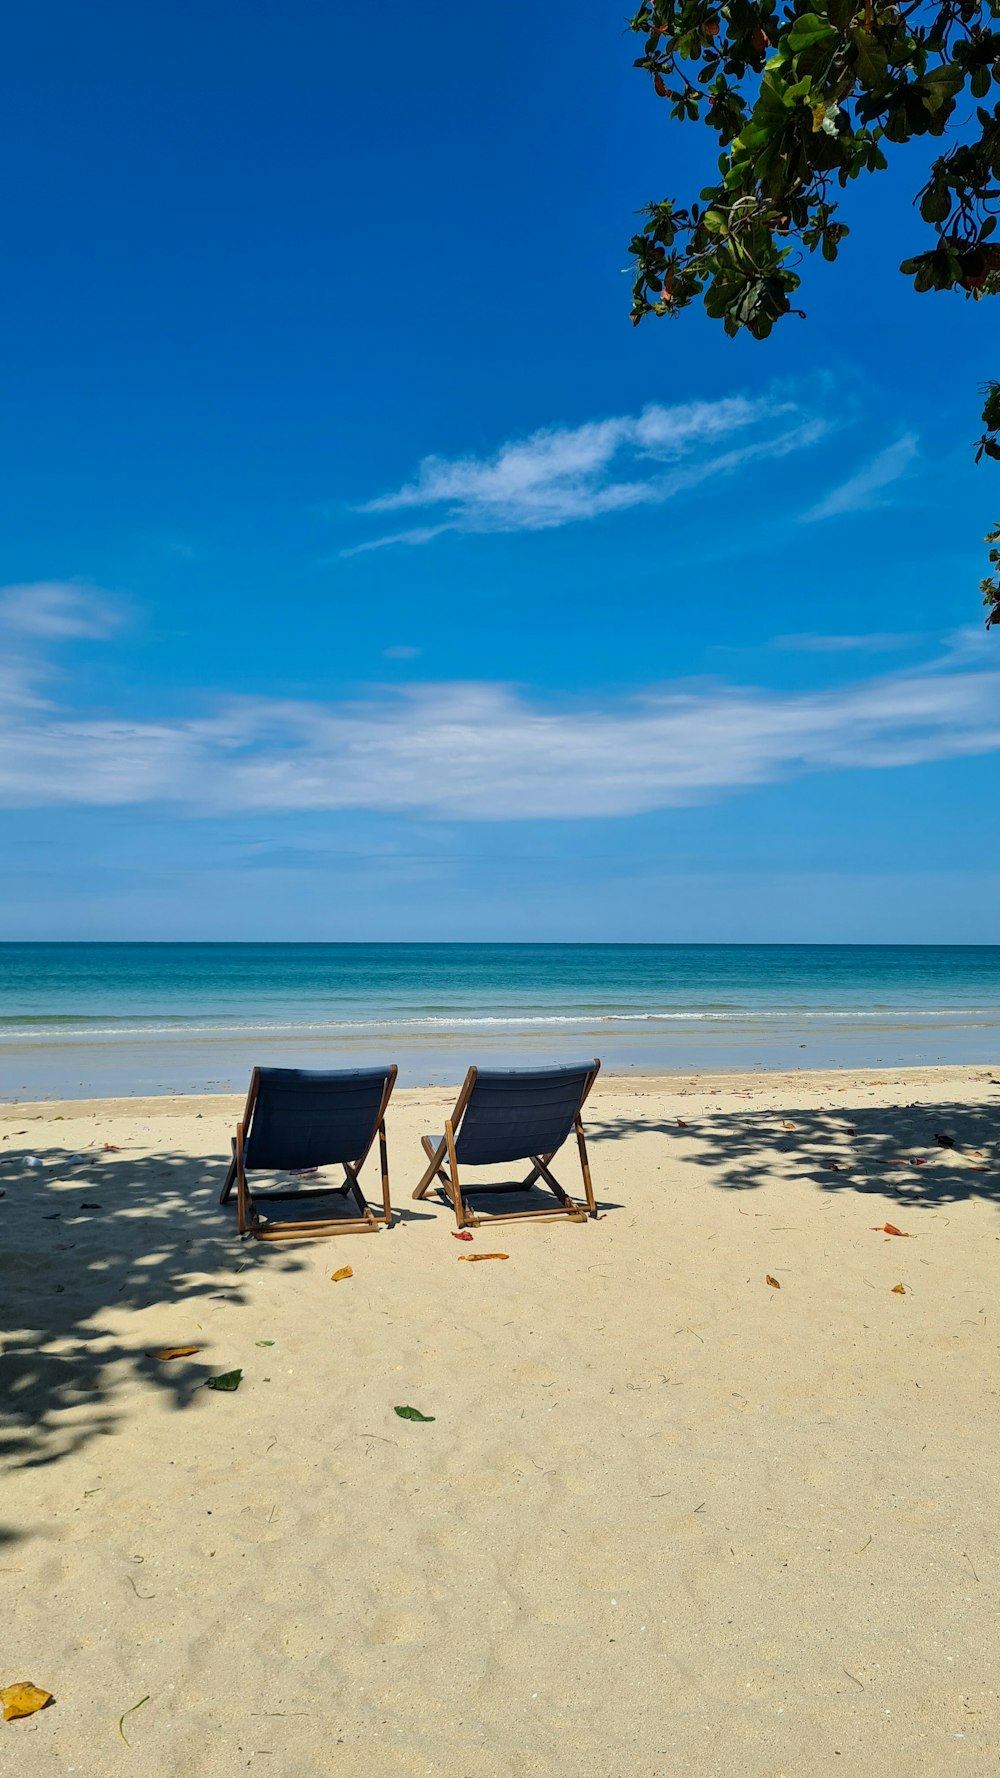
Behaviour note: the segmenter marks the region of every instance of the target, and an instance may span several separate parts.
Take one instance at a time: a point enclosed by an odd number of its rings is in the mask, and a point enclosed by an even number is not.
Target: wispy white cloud
[[[99,589],[83,582],[46,581],[12,584],[0,587],[0,632],[47,641],[82,638],[99,639],[109,636],[120,625],[121,617],[111,599]]]
[[[951,667],[991,666],[996,659],[998,639],[995,630],[987,630],[984,623],[963,626],[945,637],[945,649],[940,665]]]
[[[858,472],[836,487],[803,516],[808,523],[848,513],[870,509],[884,503],[880,497],[886,489],[905,475],[920,452],[915,434],[908,433],[869,460]]]
[[[893,652],[912,646],[919,638],[907,633],[827,634],[806,632],[781,635],[773,639],[771,646],[782,651],[816,653],[872,652],[877,653]]]
[[[349,555],[394,544],[423,545],[448,531],[487,532],[549,529],[644,505],[660,504],[701,482],[815,444],[828,428],[826,418],[808,414],[792,399],[774,396],[755,400],[739,397],[667,407],[652,404],[637,415],[618,416],[573,427],[555,425],[503,445],[489,457],[425,458],[412,479],[394,491],[370,500],[359,509],[364,514],[428,513],[430,522],[384,534],[343,552]]]
[[[722,685],[653,689],[627,700],[566,707],[501,683],[455,683],[375,690],[363,698],[339,703],[249,698],[219,703],[207,717],[182,720],[96,720],[39,703],[14,675],[0,706],[0,804],[15,805],[162,803],[202,813],[366,809],[480,821],[624,816],[668,806],[700,802],[795,774],[842,769],[882,769],[1000,750],[1000,666],[946,664],[858,681],[816,694]]]

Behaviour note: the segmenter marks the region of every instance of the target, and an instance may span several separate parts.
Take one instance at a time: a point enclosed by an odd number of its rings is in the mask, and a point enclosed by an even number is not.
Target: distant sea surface
[[[599,1055],[610,1069],[692,1071],[716,1068],[860,1066],[1000,1062],[1000,947],[506,944],[50,944],[0,943],[0,1099],[241,1090],[254,1063],[334,1068],[384,1060],[399,1062],[402,1085],[456,1081],[470,1061],[503,1066]]]

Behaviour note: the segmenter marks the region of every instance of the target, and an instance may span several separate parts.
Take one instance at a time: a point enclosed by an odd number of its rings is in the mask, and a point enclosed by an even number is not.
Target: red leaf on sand
[[[473,1237],[472,1233],[468,1231],[451,1231],[453,1238],[465,1241],[472,1241]]]
[[[884,1225],[873,1226],[873,1232],[881,1232],[888,1235],[905,1238],[909,1238],[908,1232],[902,1231],[887,1221]]]

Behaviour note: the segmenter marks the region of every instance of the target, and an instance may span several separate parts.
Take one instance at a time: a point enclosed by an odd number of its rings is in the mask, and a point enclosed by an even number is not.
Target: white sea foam
[[[603,1011],[555,1014],[409,1015],[405,1013],[368,1020],[307,1021],[224,1023],[210,1020],[162,1023],[64,1025],[57,1021],[42,1026],[0,1020],[0,1046],[17,1046],[26,1042],[51,1044],[125,1039],[247,1037],[350,1037],[366,1033],[420,1034],[467,1030],[524,1031],[569,1027],[597,1030],[614,1027],[686,1023],[730,1026],[821,1024],[828,1021],[849,1021],[860,1025],[901,1026],[950,1020],[1000,1025],[1000,1009],[972,1007],[952,1008],[899,1007],[835,1008],[788,1006],[779,1008],[675,1009],[659,1011]]]

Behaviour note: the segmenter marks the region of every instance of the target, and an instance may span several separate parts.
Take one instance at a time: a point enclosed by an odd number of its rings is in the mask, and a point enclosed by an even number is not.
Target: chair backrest
[[[531,1070],[480,1070],[460,1122],[455,1144],[457,1161],[473,1165],[506,1162],[555,1152],[570,1134],[590,1081],[600,1067],[597,1061]]]
[[[278,1068],[257,1069],[257,1091],[244,1144],[246,1170],[289,1170],[362,1159],[371,1144],[394,1068],[383,1067],[364,1070],[313,1071]]]

